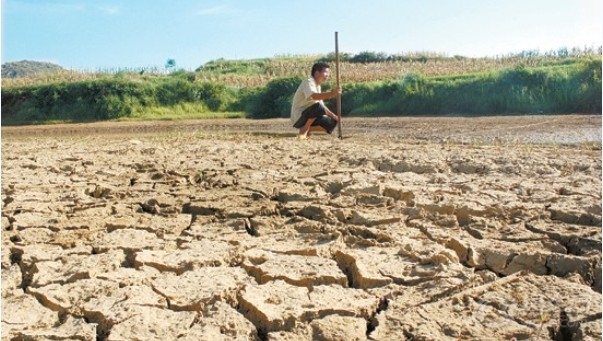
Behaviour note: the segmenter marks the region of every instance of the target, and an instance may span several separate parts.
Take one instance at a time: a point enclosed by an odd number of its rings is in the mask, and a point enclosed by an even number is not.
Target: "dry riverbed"
[[[547,116],[346,119],[343,139],[322,135],[298,142],[287,120],[228,120],[102,123],[2,128],[2,340],[442,340],[601,339],[601,116]]]

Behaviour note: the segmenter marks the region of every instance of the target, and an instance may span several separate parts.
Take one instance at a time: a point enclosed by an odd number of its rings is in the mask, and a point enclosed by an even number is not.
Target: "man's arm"
[[[327,115],[334,119],[335,121],[339,121],[339,119],[337,115],[332,112],[328,109],[326,109],[326,111]]]
[[[336,88],[329,92],[321,93],[313,93],[311,96],[312,99],[318,101],[333,98],[338,96],[342,92],[341,88]]]
[[[336,114],[335,114],[331,111],[328,108],[324,103],[323,101],[319,101],[320,104],[325,111],[326,115],[331,117],[332,118],[336,121],[340,121],[339,120]]]

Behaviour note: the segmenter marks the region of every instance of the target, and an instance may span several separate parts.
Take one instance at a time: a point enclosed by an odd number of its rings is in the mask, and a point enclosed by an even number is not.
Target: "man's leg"
[[[321,126],[317,125],[313,126],[311,126],[308,133],[313,132],[326,132],[326,129]]]
[[[306,139],[310,131],[326,131],[326,129],[318,124],[314,125],[316,123],[318,123],[317,120],[325,115],[325,109],[320,103],[316,103],[302,112],[302,116],[299,121],[306,119],[304,125],[299,128],[299,138]]]
[[[313,125],[315,126],[311,126],[307,134],[307,136],[310,136],[312,132],[327,132],[323,127],[318,125]]]
[[[331,133],[337,124],[336,120],[332,118],[327,115],[322,115],[315,120],[312,127],[311,126],[311,131],[321,131],[326,133],[331,134]]]
[[[316,119],[316,118],[312,117],[314,118],[308,118],[305,125],[301,127],[299,131],[299,135],[302,137],[307,137],[307,135],[310,130],[310,128]]]

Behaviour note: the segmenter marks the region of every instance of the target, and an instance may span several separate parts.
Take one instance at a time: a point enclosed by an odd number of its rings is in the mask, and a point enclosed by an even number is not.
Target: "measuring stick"
[[[336,61],[335,59],[336,65],[336,87],[339,88],[340,86],[340,63],[339,59],[338,36],[338,32],[335,32],[335,55]],[[339,139],[343,139],[342,130],[342,126],[341,103],[341,93],[337,97],[337,101],[336,108],[338,119],[338,135]]]

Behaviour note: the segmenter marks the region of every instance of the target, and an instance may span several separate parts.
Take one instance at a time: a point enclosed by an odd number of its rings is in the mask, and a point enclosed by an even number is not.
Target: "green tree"
[[[165,67],[166,71],[170,72],[176,69],[176,63],[175,59],[171,58],[169,58],[166,62]]]

